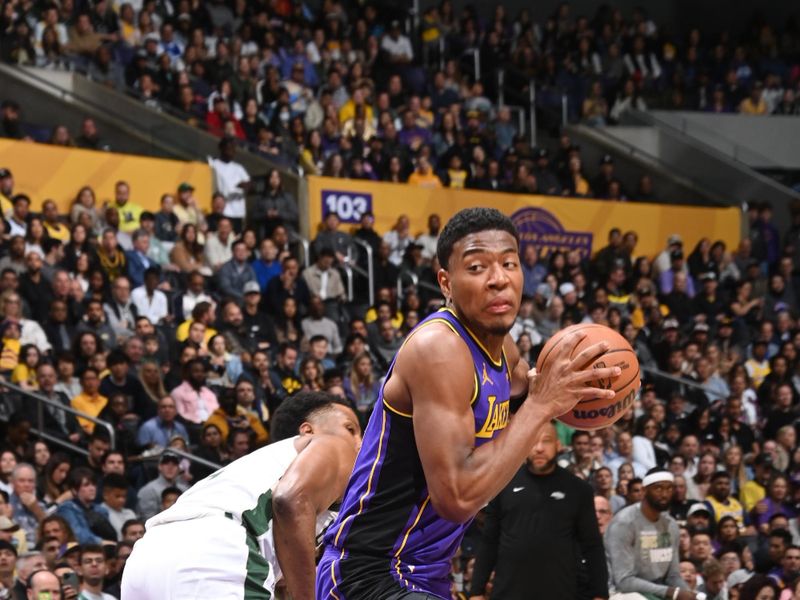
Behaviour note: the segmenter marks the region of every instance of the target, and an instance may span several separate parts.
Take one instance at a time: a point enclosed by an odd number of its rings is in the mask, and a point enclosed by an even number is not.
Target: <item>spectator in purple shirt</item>
[[[684,270],[684,256],[682,250],[673,250],[670,254],[670,268],[659,275],[659,289],[663,295],[667,295],[673,290],[674,284],[674,278],[676,274]],[[687,295],[692,299],[695,295],[695,287],[692,277],[687,274],[686,291]]]

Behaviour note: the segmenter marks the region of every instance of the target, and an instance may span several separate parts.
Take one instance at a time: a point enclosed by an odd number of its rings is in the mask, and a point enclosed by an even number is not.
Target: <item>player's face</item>
[[[513,324],[519,309],[523,278],[520,268],[517,242],[510,233],[496,229],[470,234],[455,243],[447,268],[439,271],[439,281],[446,297],[450,298],[459,315],[463,317],[473,326],[491,335],[505,335]]]
[[[644,490],[645,497],[650,506],[659,511],[663,512],[668,509],[674,490],[674,484],[670,482],[659,482],[649,486]]]
[[[353,410],[348,407],[337,404],[333,404],[330,409],[321,411],[311,419],[311,421],[315,433],[335,435],[353,443],[357,452],[361,448],[361,430],[356,416]]]

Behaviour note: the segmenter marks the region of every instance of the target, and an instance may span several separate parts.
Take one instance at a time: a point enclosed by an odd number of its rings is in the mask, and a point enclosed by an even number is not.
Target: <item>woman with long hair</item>
[[[342,156],[337,152],[328,157],[323,168],[322,176],[342,178],[346,177],[345,166]]]
[[[297,202],[293,195],[285,189],[280,171],[272,168],[267,175],[267,184],[265,192],[258,200],[255,209],[256,216],[254,220],[259,232],[259,239],[271,236],[275,227],[281,225],[292,231],[297,231],[299,227],[299,215]]]
[[[209,339],[207,345],[209,354],[208,358],[209,374],[207,380],[207,384],[223,387],[233,387],[241,375],[243,370],[241,359],[236,355],[231,353],[228,341],[224,335],[220,334],[216,334]]]
[[[208,272],[208,268],[205,264],[203,245],[198,241],[197,229],[195,225],[188,223],[183,226],[178,239],[170,253],[170,261],[178,267],[182,272],[187,273],[197,270],[201,272]]]
[[[37,254],[43,259],[45,254],[43,248],[43,243],[45,239],[49,237],[42,220],[40,217],[32,217],[29,220],[25,238],[25,256],[32,252]]]
[[[300,163],[306,174],[320,175],[324,167],[325,157],[322,142],[322,137],[319,129],[312,129],[308,134],[300,158]]]
[[[299,344],[303,338],[301,322],[296,300],[292,297],[287,297],[283,302],[280,314],[275,317],[275,330],[276,338],[279,343],[290,342],[288,343]]]
[[[375,375],[373,360],[369,353],[365,351],[354,357],[347,375],[344,380],[343,385],[346,395],[355,404],[362,426],[365,427],[380,392],[380,381]]]
[[[66,454],[60,453],[54,453],[50,459],[40,480],[39,493],[41,499],[45,502],[46,506],[50,506],[57,505],[73,497],[67,481],[71,468],[71,460]]]
[[[87,254],[83,254],[78,257],[75,263],[74,270],[72,270],[72,282],[73,288],[75,285],[80,292],[81,299],[88,290],[89,286],[88,276],[91,269],[91,263]]]
[[[316,359],[310,356],[303,359],[300,365],[299,374],[301,382],[305,391],[321,391],[324,389],[323,370],[321,363]]]
[[[39,476],[43,473],[51,457],[51,452],[46,442],[42,440],[38,440],[34,443],[33,454],[31,462]]]
[[[11,377],[11,382],[27,390],[34,390],[38,389],[38,383],[36,375],[36,371],[41,359],[41,352],[35,344],[26,344],[21,347],[19,355],[19,362],[12,372]]]
[[[734,497],[738,497],[744,485],[749,479],[743,458],[743,452],[741,447],[737,445],[731,445],[723,452],[723,466],[725,470],[729,475],[731,480],[731,493]]]
[[[717,266],[714,262],[711,256],[711,241],[704,237],[699,240],[687,260],[688,268],[691,276],[697,281],[700,275],[705,273],[712,272],[716,275]]]
[[[91,242],[90,231],[82,224],[78,223],[73,225],[71,229],[70,240],[64,247],[64,258],[62,263],[65,269],[72,273],[77,272],[77,267],[78,259],[85,255],[89,264],[87,269],[97,266],[97,257],[95,249]]]
[[[89,229],[96,230],[100,220],[96,205],[96,196],[94,191],[90,186],[85,186],[80,189],[73,202],[70,211],[70,221],[73,225],[87,223],[83,216],[84,214],[88,215]]]
[[[160,364],[156,361],[151,359],[144,359],[139,368],[139,378],[146,393],[150,400],[156,405],[163,398],[168,395],[164,385]]]
[[[59,38],[58,33],[53,25],[47,25],[42,32],[41,45],[35,48],[37,54],[36,61],[36,66],[43,68],[54,68],[58,69],[66,66],[66,62]]]

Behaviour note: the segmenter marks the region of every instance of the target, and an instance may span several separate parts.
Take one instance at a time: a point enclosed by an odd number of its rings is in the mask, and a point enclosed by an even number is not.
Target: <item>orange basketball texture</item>
[[[597,324],[576,324],[561,330],[552,336],[543,347],[536,364],[537,372],[542,373],[546,371],[551,354],[569,333],[576,331],[584,332],[587,336],[578,344],[571,357],[576,356],[589,347],[602,341],[607,341],[610,350],[583,368],[599,368],[617,366],[623,371],[617,378],[601,380],[596,379],[586,383],[592,386],[603,389],[613,389],[617,395],[612,399],[595,398],[581,401],[572,410],[557,418],[562,422],[574,428],[584,430],[592,430],[609,426],[615,422],[633,405],[641,383],[638,359],[635,353],[625,338],[615,331],[605,326]]]

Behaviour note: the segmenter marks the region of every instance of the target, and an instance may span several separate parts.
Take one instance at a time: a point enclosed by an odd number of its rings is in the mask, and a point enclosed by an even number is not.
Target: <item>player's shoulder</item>
[[[446,319],[433,318],[422,323],[410,333],[406,339],[400,352],[400,356],[411,357],[420,357],[424,359],[439,358],[450,358],[459,359],[469,354],[469,349],[465,340]]]
[[[612,522],[616,526],[633,524],[637,519],[637,517],[640,513],[640,507],[639,503],[635,503],[619,510],[612,518]]]

